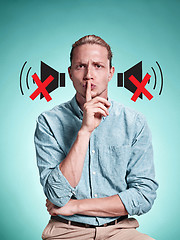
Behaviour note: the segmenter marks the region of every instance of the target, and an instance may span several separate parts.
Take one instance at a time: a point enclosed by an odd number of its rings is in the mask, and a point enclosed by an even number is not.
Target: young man
[[[73,46],[71,52],[71,66],[67,69],[77,94],[69,101],[41,114],[38,119],[35,134],[35,143],[41,183],[47,198],[46,206],[51,218],[42,235],[42,239],[74,239],[78,240],[101,239],[135,239],[140,240],[153,239],[146,235],[135,230],[139,225],[135,218],[128,218],[128,215],[141,215],[150,210],[155,199],[158,185],[155,179],[151,135],[145,119],[142,115],[108,98],[108,84],[113,76],[115,68],[111,65],[112,53],[110,47],[103,39],[94,35],[88,35],[78,40]]]

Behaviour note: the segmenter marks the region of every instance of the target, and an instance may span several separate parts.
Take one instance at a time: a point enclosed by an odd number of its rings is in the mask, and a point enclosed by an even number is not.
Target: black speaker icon
[[[53,91],[59,87],[65,87],[65,73],[60,73],[43,62],[41,60],[41,82],[44,82],[50,75],[54,78],[52,82],[46,87],[46,89],[48,92],[49,93]],[[41,100],[44,96],[41,92],[40,97]]]
[[[119,87],[124,87],[130,91],[130,92],[135,93],[135,92],[137,88],[129,79],[129,78],[132,74],[140,83],[142,80],[142,61],[138,63],[123,73],[117,73],[117,80],[118,78],[117,85]],[[142,93],[138,96],[142,99]]]
[[[53,80],[46,86],[46,90],[49,94],[50,93],[56,89],[56,88],[61,87],[65,87],[65,73],[60,73],[45,63],[41,61],[40,72],[40,78],[41,83],[45,82],[48,77],[51,76],[52,76]],[[22,95],[24,95],[23,89],[22,86],[22,75],[25,67],[27,63],[27,61],[26,60],[22,67],[20,74],[20,90]],[[32,67],[29,67],[29,68],[26,75],[26,83],[27,89],[30,89],[29,84],[29,77],[30,71]],[[44,96],[42,92],[40,92],[40,98],[41,100]],[[35,85],[35,82],[33,78],[32,79],[32,80]],[[32,100],[34,100],[33,98]]]
[[[133,75],[139,82],[140,84],[142,81],[142,61],[141,61],[123,73],[117,73],[117,87],[123,87],[129,90],[130,92],[135,93],[137,89],[137,86],[133,84],[130,78]],[[161,84],[160,88],[159,95],[161,95],[163,86],[163,76],[161,68],[158,62],[156,60],[156,63],[159,69],[161,76]],[[157,81],[156,73],[153,67],[150,68],[153,70],[155,81],[153,89],[157,88],[156,87]],[[143,96],[142,91],[139,95],[139,98],[143,99]],[[148,84],[149,84],[151,79],[149,79]]]

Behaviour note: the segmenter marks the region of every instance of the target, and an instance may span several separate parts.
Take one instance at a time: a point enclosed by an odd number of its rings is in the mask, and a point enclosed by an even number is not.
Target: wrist
[[[79,200],[75,200],[74,204],[75,204],[74,208],[75,214],[81,214],[81,202],[83,201]]]
[[[72,202],[71,201],[72,206],[71,207],[72,211],[72,215],[80,213],[79,212],[79,206],[78,202],[80,201],[77,200],[71,200]]]
[[[89,137],[90,138],[92,132],[88,131],[85,127],[81,127],[78,133],[79,136]]]

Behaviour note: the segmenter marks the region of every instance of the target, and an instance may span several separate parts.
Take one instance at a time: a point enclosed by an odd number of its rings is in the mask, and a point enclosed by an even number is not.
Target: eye
[[[98,68],[99,68],[103,67],[99,64],[96,64],[94,65]]]
[[[82,69],[86,66],[84,64],[80,64],[75,67],[78,69]]]

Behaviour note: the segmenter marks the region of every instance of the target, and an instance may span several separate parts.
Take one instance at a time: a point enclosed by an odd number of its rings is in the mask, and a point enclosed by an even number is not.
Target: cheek
[[[83,84],[82,81],[81,82],[79,78],[75,78],[75,76],[72,81],[73,82],[73,86],[77,89],[81,88],[82,84]]]
[[[78,70],[80,71],[75,71],[73,75],[74,77],[75,78],[81,80],[84,76],[84,71],[82,70]]]
[[[73,83],[74,81],[76,85],[81,83],[83,81],[83,77],[82,74],[79,73],[73,76]]]
[[[109,81],[108,76],[107,74],[102,74],[101,77],[101,84],[103,85],[107,85]]]
[[[73,81],[75,86],[79,86],[82,85],[82,81],[81,81],[78,79],[74,79],[74,81]]]
[[[101,72],[97,72],[97,76],[101,77],[99,78],[106,80],[104,81],[108,80],[109,75],[107,71],[99,71]]]

